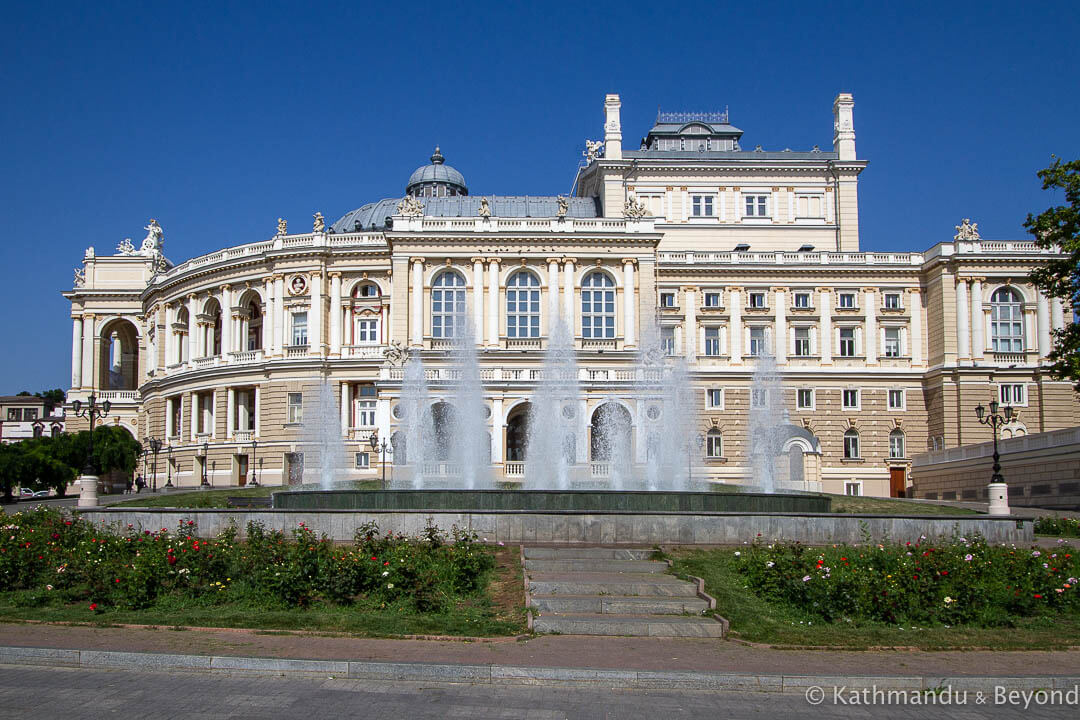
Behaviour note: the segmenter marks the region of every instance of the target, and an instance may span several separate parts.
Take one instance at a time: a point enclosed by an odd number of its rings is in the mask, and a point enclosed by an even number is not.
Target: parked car
[[[34,492],[30,488],[22,487],[20,491],[19,495],[21,499],[30,499],[34,497]]]
[[[30,488],[22,487],[19,494],[20,499],[24,500],[35,499],[42,499],[51,497],[51,490],[46,490],[34,491]]]

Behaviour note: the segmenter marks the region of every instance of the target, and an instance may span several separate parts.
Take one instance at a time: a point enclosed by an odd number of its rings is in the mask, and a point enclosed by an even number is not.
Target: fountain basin
[[[461,511],[566,512],[605,513],[679,512],[790,513],[829,513],[831,502],[828,497],[808,493],[696,492],[577,490],[452,490],[419,490],[358,491],[354,490],[284,491],[273,493],[273,509],[295,510]]]

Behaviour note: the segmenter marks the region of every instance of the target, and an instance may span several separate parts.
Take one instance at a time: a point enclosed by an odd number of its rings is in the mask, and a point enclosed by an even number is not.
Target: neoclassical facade
[[[161,439],[157,485],[232,485],[300,482],[315,408],[326,413],[325,386],[330,385],[348,459],[347,478],[375,478],[393,458],[371,451],[369,437],[394,438],[399,429],[404,357],[423,358],[433,403],[449,402],[455,378],[447,353],[468,329],[477,348],[493,470],[498,480],[519,481],[524,471],[529,404],[552,330],[560,320],[569,328],[579,367],[581,418],[572,459],[584,476],[608,472],[596,452],[597,418],[617,405],[630,428],[629,451],[638,466],[650,462],[636,393],[646,359],[658,366],[686,363],[701,442],[692,459],[695,473],[716,483],[752,483],[746,428],[753,406],[778,401],[788,435],[780,459],[796,486],[841,493],[894,496],[905,492],[911,455],[989,439],[972,407],[993,397],[1019,408],[1009,436],[1080,425],[1080,407],[1069,384],[1055,381],[1044,370],[1053,330],[1071,321],[1066,307],[1035,292],[1026,275],[1048,256],[1028,241],[985,241],[966,219],[949,240],[925,239],[923,252],[861,252],[857,181],[867,162],[856,155],[852,96],[840,93],[833,104],[834,133],[831,150],[747,150],[726,113],[662,113],[635,150],[623,149],[619,96],[605,97],[603,141],[588,141],[572,197],[475,195],[439,150],[408,179],[404,195],[364,205],[329,224],[316,212],[310,231],[292,232],[281,219],[274,236],[173,264],[163,257],[163,230],[152,220],[141,248],[122,242],[117,255],[101,256],[88,249],[69,297],[73,317],[71,401],[94,394],[112,401],[113,417],[140,439]],[[769,401],[752,379],[767,356],[783,386]]]

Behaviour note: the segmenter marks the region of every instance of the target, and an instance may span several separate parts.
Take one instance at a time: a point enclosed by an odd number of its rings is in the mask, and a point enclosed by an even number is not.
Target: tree
[[[55,408],[65,402],[66,396],[62,389],[58,388],[35,393],[35,396],[45,400],[45,414],[48,416],[52,414]]]
[[[1065,162],[1053,155],[1053,164],[1037,173],[1044,190],[1063,190],[1065,204],[1051,207],[1037,215],[1029,214],[1023,226],[1034,236],[1036,246],[1045,249],[1053,249],[1061,253],[1062,257],[1050,260],[1045,266],[1032,270],[1030,280],[1049,297],[1062,299],[1072,311],[1074,319],[1080,316],[1080,160]],[[1050,371],[1055,377],[1072,381],[1076,390],[1080,393],[1080,326],[1075,321],[1054,332]]]

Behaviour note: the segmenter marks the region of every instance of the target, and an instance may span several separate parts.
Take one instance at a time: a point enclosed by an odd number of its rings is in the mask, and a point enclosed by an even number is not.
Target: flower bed
[[[1034,531],[1037,534],[1048,535],[1059,537],[1080,537],[1080,519],[1067,517],[1041,517],[1036,520],[1034,524]]]
[[[486,588],[495,564],[493,550],[478,543],[478,538],[454,529],[448,537],[433,527],[417,539],[380,533],[374,524],[358,529],[352,546],[335,545],[300,524],[288,534],[267,531],[257,524],[248,525],[246,541],[237,541],[235,529],[211,540],[195,537],[195,523],[185,520],[177,530],[139,533],[129,528],[118,533],[51,509],[39,508],[10,516],[0,531],[0,593],[8,605],[39,608],[80,607],[97,613],[237,605],[267,611],[343,608],[427,615],[451,613],[463,605],[483,612]]]
[[[824,623],[863,621],[903,624],[991,627],[1012,625],[1021,618],[1061,613],[1080,614],[1080,594],[1077,589],[1080,561],[1068,544],[1049,550],[987,545],[981,538],[956,538],[944,543],[871,544],[809,548],[798,543],[765,545],[756,543],[734,553],[736,568],[749,590],[762,599],[787,604]]]

